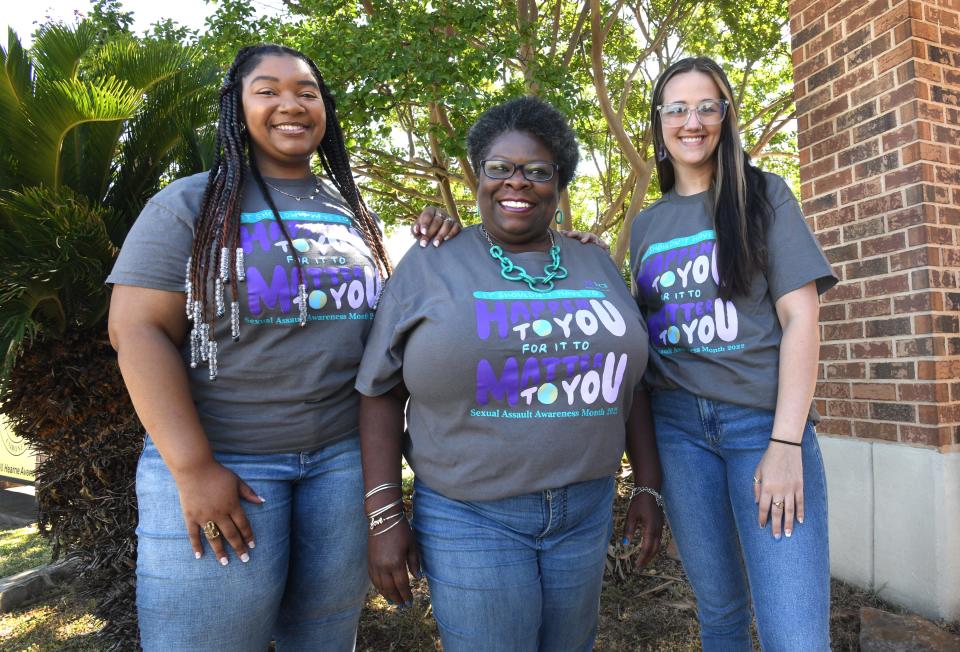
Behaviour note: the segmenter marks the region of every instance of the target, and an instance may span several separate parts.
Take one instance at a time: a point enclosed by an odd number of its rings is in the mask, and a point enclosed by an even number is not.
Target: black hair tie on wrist
[[[770,441],[788,445],[800,447],[803,444],[800,442],[795,442],[777,438],[773,437],[770,437]]]

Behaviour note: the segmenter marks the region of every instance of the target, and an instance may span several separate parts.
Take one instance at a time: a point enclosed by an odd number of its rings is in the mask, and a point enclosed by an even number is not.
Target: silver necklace
[[[305,200],[314,200],[321,194],[321,185],[319,177],[313,174],[315,182],[314,190],[311,194],[303,196],[296,195],[285,191],[271,184],[264,179],[265,185],[272,190],[283,195],[291,198],[299,202]]]

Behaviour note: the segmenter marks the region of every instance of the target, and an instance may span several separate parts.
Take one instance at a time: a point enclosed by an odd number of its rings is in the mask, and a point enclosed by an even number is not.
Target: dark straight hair
[[[680,60],[669,66],[660,76],[655,85],[651,105],[651,121],[655,153],[665,151],[660,115],[657,107],[663,104],[663,94],[666,83],[676,75],[696,71],[710,76],[716,84],[728,106],[721,128],[719,143],[713,155],[716,163],[713,183],[714,205],[714,219],[718,252],[718,265],[720,281],[719,294],[724,299],[749,293],[754,275],[767,270],[767,254],[766,233],[773,211],[766,195],[766,181],[762,172],[751,166],[749,154],[743,148],[739,134],[738,113],[731,85],[722,68],[712,59],[705,57],[693,57]],[[675,186],[676,172],[669,156],[658,156],[656,165],[661,192],[666,193]]]

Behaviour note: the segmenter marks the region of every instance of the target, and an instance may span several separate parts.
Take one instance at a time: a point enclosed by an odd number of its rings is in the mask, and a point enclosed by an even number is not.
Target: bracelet
[[[369,530],[372,531],[377,527],[385,523],[386,522],[403,516],[405,512],[401,511],[396,513],[389,516],[383,517],[371,518],[369,524]]]
[[[400,523],[405,522],[405,519],[400,519],[386,528],[378,532],[372,533],[372,536],[379,536],[386,533],[386,532],[400,524]]]
[[[800,447],[802,446],[802,442],[795,442],[787,440],[777,438],[770,436],[770,441],[788,445]]]
[[[630,496],[631,501],[637,496],[642,493],[645,493],[653,496],[658,506],[663,509],[664,505],[662,497],[655,489],[645,486],[635,487],[632,490]]]
[[[366,514],[368,518],[373,518],[382,514],[388,511],[392,508],[398,505],[401,505],[403,501],[402,498],[395,501],[375,510]]]
[[[400,488],[402,484],[398,483],[389,482],[391,483],[385,483],[377,486],[366,493],[364,499],[365,500],[382,491],[393,488]]]

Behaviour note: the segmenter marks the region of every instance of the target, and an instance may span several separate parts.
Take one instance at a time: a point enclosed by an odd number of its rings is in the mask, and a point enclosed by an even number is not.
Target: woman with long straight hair
[[[273,44],[240,48],[221,87],[216,156],[211,171],[173,181],[148,202],[129,235],[108,281],[114,284],[109,327],[125,382],[148,436],[137,470],[138,523],[137,600],[142,645],[145,650],[263,651],[274,637],[278,650],[352,650],[368,582],[365,565],[367,536],[357,430],[359,398],[353,387],[383,279],[391,270],[379,227],[357,190],[332,96],[312,60],[295,50]],[[459,232],[459,223],[428,207],[415,225],[417,235],[439,242]],[[316,154],[324,174],[315,176],[310,165]]]
[[[706,57],[679,60],[664,71],[655,85],[651,113],[659,181],[663,196],[637,216],[631,232],[632,275],[637,299],[647,323],[651,347],[648,376],[668,521],[696,595],[704,650],[752,650],[749,623],[755,614],[762,649],[775,650],[829,650],[829,572],[825,475],[813,425],[818,417],[812,403],[818,360],[818,297],[837,281],[785,181],[752,166],[740,140],[736,106],[730,83],[719,65]]]

